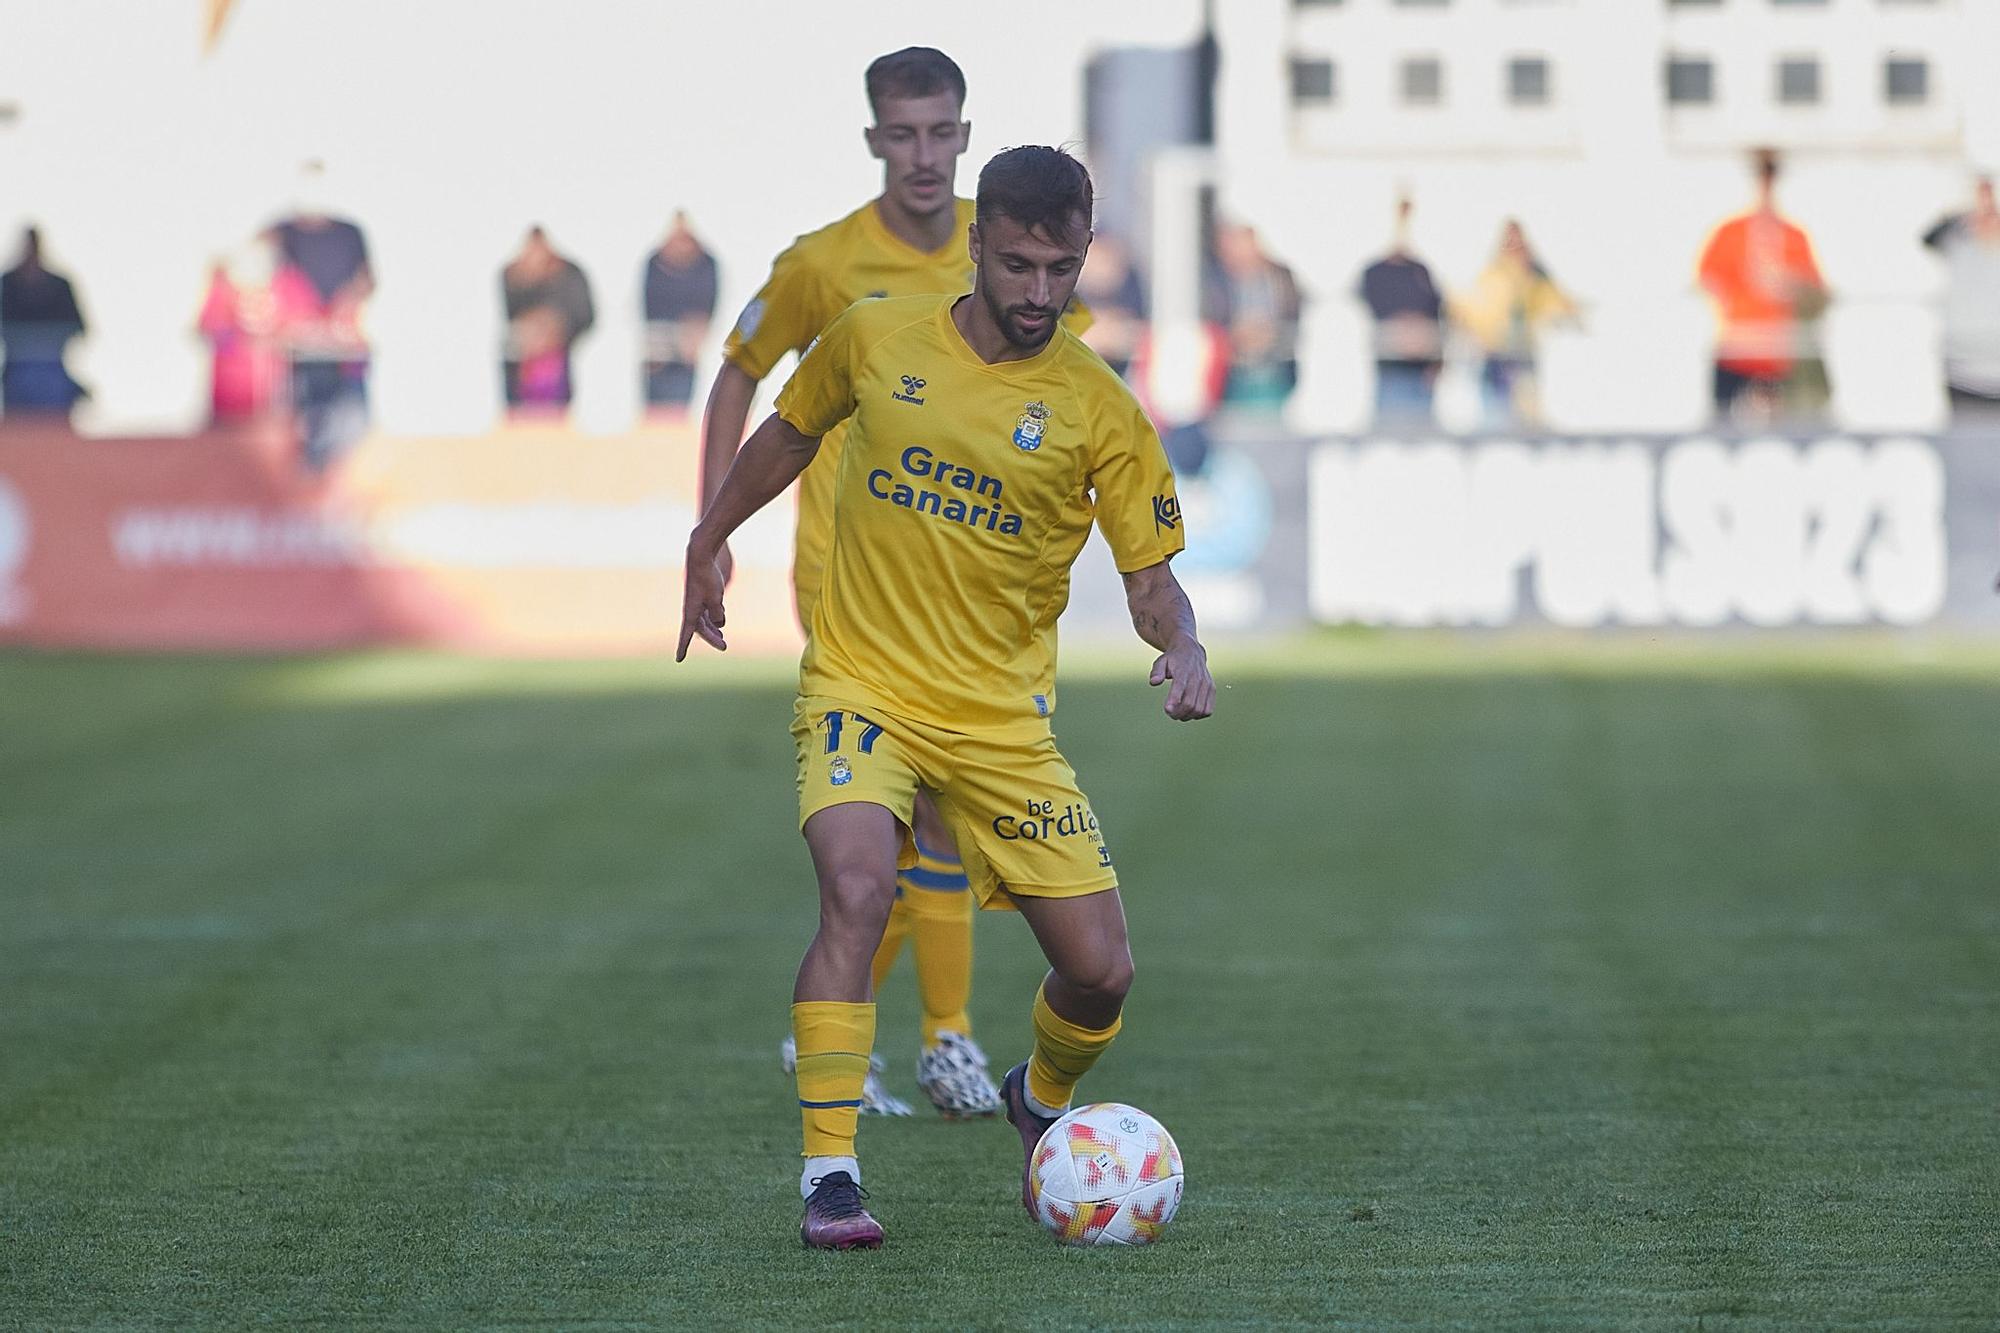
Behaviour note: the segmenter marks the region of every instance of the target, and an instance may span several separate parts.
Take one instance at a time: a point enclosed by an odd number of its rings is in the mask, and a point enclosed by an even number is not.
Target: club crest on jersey
[[[853,773],[850,764],[844,756],[836,755],[828,763],[828,780],[831,785],[837,787],[845,786],[852,781]]]
[[[1039,400],[1026,404],[1016,424],[1012,438],[1014,443],[1023,451],[1030,452],[1037,450],[1041,445],[1050,413],[1048,406]]]
[[[921,377],[905,374],[900,377],[902,387],[901,391],[892,392],[892,398],[899,401],[921,406],[925,401],[920,392],[926,387],[927,381]]]

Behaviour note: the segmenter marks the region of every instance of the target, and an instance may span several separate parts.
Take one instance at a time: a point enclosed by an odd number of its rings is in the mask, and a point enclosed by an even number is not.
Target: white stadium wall
[[[0,0],[0,254],[23,222],[42,223],[54,261],[77,277],[93,327],[74,364],[96,394],[78,424],[107,434],[188,430],[203,417],[206,357],[191,328],[208,266],[298,199],[301,159],[327,161],[326,197],[367,225],[382,283],[373,308],[376,420],[388,432],[480,432],[498,417],[496,272],[530,222],[543,222],[595,281],[601,322],[580,350],[578,420],[588,431],[622,431],[637,416],[638,267],[673,207],[686,206],[723,263],[723,325],[790,237],[866,199],[880,178],[861,147],[863,65],[895,45],[935,42],[966,66],[975,136],[961,189],[990,152],[1017,142],[1082,140],[1084,63],[1099,48],[1187,44],[1200,28],[1200,0],[1023,0],[1000,25],[979,8],[851,3],[805,38],[790,0],[703,7],[622,0],[567,8],[478,0],[309,6],[238,0],[216,50],[202,54],[203,1]],[[1502,217],[1519,215],[1555,274],[1584,304],[1583,328],[1551,337],[1544,376],[1552,424],[1566,430],[1692,431],[1706,419],[1707,310],[1691,284],[1694,255],[1709,227],[1748,197],[1742,148],[1766,140],[1790,150],[1783,205],[1811,230],[1838,301],[1826,325],[1839,424],[1854,430],[1925,430],[1940,425],[1933,262],[1915,239],[1941,212],[1965,202],[1971,167],[2000,165],[2000,4],[1955,0],[1670,5],[1664,0],[1225,0],[1214,5],[1222,50],[1217,161],[1224,208],[1256,223],[1312,294],[1293,424],[1307,430],[1360,430],[1369,396],[1365,325],[1350,295],[1359,268],[1385,244],[1395,195],[1415,194],[1417,243],[1447,286],[1469,281],[1490,253]],[[1716,105],[1668,110],[1661,61],[1675,51],[1714,57]],[[1773,107],[1769,62],[1802,51],[1823,62],[1820,105]],[[1930,96],[1916,107],[1883,107],[1879,64],[1891,49],[1930,61]],[[1410,56],[1436,56],[1444,83],[1437,107],[1399,107],[1394,72]],[[1502,61],[1523,53],[1548,61],[1548,105],[1509,105]],[[1288,76],[1293,56],[1336,63],[1336,94],[1327,104],[1295,105]],[[1469,426],[1470,386],[1452,373],[1440,403],[1448,425]]]
[[[1940,270],[1918,239],[1939,216],[1969,203],[1973,171],[2000,168],[2000,5],[1974,0],[1669,3],[1665,0],[1233,0],[1218,7],[1224,56],[1218,120],[1221,207],[1255,224],[1311,295],[1292,424],[1309,432],[1362,430],[1370,403],[1367,318],[1352,296],[1360,269],[1387,247],[1396,197],[1413,197],[1415,247],[1447,290],[1470,283],[1491,256],[1503,219],[1516,216],[1555,277],[1583,305],[1582,327],[1549,335],[1543,383],[1551,425],[1563,431],[1695,431],[1708,420],[1710,316],[1693,280],[1697,254],[1712,226],[1749,203],[1748,149],[1771,144],[1787,154],[1779,204],[1809,231],[1836,299],[1824,326],[1837,422],[1853,430],[1933,430],[1944,421],[1936,310]],[[1663,62],[1681,52],[1715,62],[1714,103],[1668,107]],[[1882,64],[1891,56],[1925,61],[1929,94],[1920,105],[1885,105]],[[1796,55],[1821,66],[1818,104],[1777,104],[1775,62]],[[1443,84],[1436,106],[1405,106],[1396,81],[1402,60],[1435,58]],[[1517,56],[1546,61],[1547,104],[1522,106],[1507,100],[1506,63]],[[1473,428],[1477,397],[1463,367],[1449,368],[1438,407],[1446,427]],[[1331,64],[1332,97],[1305,101],[1292,95],[1293,59]]]

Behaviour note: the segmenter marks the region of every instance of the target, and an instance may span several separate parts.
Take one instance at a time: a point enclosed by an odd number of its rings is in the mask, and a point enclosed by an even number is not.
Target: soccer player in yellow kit
[[[970,126],[962,117],[966,83],[957,64],[936,49],[912,47],[873,61],[864,80],[876,123],[865,132],[871,154],[884,164],[882,194],[840,220],[798,239],[774,261],[770,276],[743,313],[725,345],[724,362],[710,394],[704,429],[703,501],[711,503],[740,443],[757,385],[789,351],[802,353],[835,317],[857,300],[925,294],[963,294],[972,283],[965,238],[974,205],[953,192],[957,163],[967,144]],[[872,970],[878,988],[891,971],[907,938],[912,944],[923,1013],[917,1082],[939,1111],[951,1117],[990,1115],[1001,1106],[984,1054],[973,1039],[969,1011],[972,971],[972,896],[952,839],[928,797],[920,794],[913,814],[918,861],[899,876],[898,894]],[[810,630],[831,535],[834,483],[844,429],[831,430],[800,481],[793,575],[800,623]],[[863,1092],[864,1112],[908,1115],[909,1108],[884,1088],[871,1071]],[[789,1072],[796,1056],[789,1041],[782,1052]],[[1078,315],[1069,326],[1079,333],[1088,316]]]
[[[804,1243],[819,1248],[879,1247],[883,1230],[863,1207],[854,1137],[875,1023],[870,963],[890,914],[897,869],[916,859],[911,826],[917,787],[932,788],[982,906],[1020,910],[1051,965],[1031,1005],[1032,1055],[1004,1078],[1004,1105],[1028,1155],[1116,1034],[1133,971],[1112,851],[1054,740],[1056,621],[1067,601],[1070,571],[1094,521],[1110,543],[1138,634],[1159,651],[1150,683],[1171,683],[1164,710],[1178,721],[1209,716],[1215,693],[1191,607],[1167,563],[1184,545],[1174,481],[1157,436],[1121,380],[1057,320],[1079,276],[1090,238],[1091,185],[1083,166],[1057,149],[1025,146],[999,155],[982,172],[968,248],[976,270],[970,295],[860,302],[824,330],[767,419],[749,439],[689,542],[680,658],[695,637],[725,649],[721,544],[809,465],[829,431],[846,423],[824,586],[816,603],[794,716],[801,826],[817,870],[821,923],[798,971],[792,1011],[804,1136]]]

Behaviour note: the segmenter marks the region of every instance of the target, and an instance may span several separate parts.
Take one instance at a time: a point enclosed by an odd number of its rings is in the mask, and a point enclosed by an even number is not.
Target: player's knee
[[[1110,962],[1103,985],[1105,994],[1122,1002],[1131,990],[1135,974],[1135,969],[1130,953],[1121,950]]]
[[[895,890],[893,874],[886,876],[871,870],[837,871],[823,883],[821,898],[823,925],[840,934],[879,938],[892,906]]]
[[[1134,967],[1129,950],[1119,950],[1087,961],[1062,977],[1066,983],[1095,1001],[1121,1003],[1129,993],[1134,979]]]

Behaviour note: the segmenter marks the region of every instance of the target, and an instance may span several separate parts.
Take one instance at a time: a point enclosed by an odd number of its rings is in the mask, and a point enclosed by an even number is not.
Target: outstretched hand
[[[726,641],[721,631],[726,621],[723,597],[726,574],[717,556],[698,556],[691,547],[686,561],[683,617],[675,661],[684,661],[693,638],[697,636],[719,651],[727,651]]]
[[[1154,687],[1172,681],[1163,709],[1169,717],[1181,721],[1198,720],[1212,715],[1215,699],[1215,686],[1207,666],[1205,650],[1197,642],[1169,649],[1154,661],[1148,683]]]

